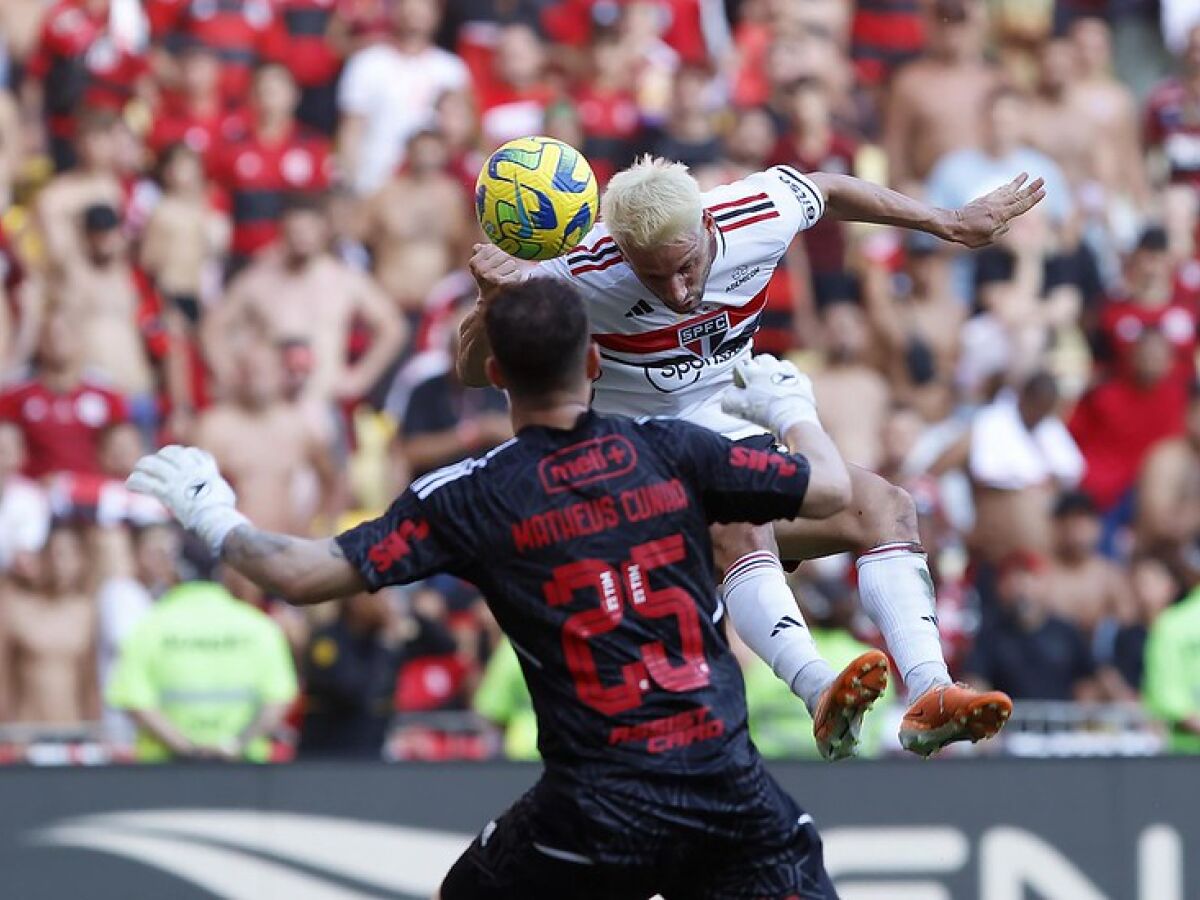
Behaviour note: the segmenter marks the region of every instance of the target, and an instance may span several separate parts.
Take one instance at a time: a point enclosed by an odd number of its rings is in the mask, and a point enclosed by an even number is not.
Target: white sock
[[[778,558],[765,550],[743,556],[728,569],[724,583],[724,600],[737,635],[804,701],[812,715],[823,692],[834,679],[835,673],[819,653],[790,588]]]
[[[924,553],[914,543],[886,544],[869,551],[857,560],[859,592],[864,609],[881,632],[907,690],[910,703],[935,685],[952,683],[943,655],[936,618],[934,589]]]

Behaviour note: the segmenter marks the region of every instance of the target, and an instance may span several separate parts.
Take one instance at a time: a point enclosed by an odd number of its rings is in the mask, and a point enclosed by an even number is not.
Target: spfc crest
[[[696,356],[702,358],[710,357],[723,341],[730,328],[728,312],[722,312],[715,316],[689,323],[679,328],[678,332],[680,346]]]

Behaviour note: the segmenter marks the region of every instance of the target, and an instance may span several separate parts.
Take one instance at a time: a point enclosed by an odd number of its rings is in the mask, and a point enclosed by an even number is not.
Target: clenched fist
[[[525,280],[533,265],[517,259],[490,243],[474,244],[474,251],[469,263],[470,270],[479,288],[481,296],[485,302],[490,300],[498,290],[507,285],[518,284]]]

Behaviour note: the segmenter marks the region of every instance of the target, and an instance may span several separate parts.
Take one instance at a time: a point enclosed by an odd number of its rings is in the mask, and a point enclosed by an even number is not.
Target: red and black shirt
[[[251,132],[241,139],[223,147],[216,154],[212,176],[226,193],[233,221],[231,249],[234,255],[245,257],[255,253],[274,241],[278,234],[278,221],[289,194],[321,191],[329,186],[332,166],[332,157],[329,142],[323,137],[294,128],[282,140],[267,143],[258,134]]]

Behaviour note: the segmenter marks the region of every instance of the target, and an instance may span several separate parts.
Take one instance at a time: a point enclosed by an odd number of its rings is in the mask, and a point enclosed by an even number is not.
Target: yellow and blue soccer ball
[[[475,195],[476,213],[487,239],[514,257],[530,260],[543,260],[557,257],[573,249],[591,229],[597,217],[599,194],[596,178],[587,160],[570,145],[552,138],[536,136],[515,139],[499,147],[485,163],[477,179]]]

